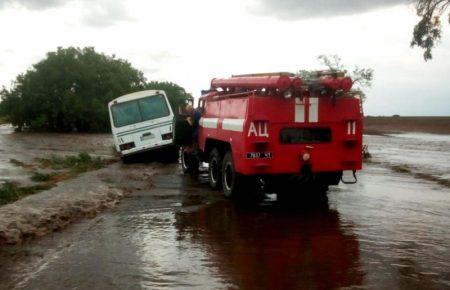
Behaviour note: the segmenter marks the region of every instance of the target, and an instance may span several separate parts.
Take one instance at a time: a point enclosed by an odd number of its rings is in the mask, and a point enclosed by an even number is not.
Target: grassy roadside
[[[0,187],[0,205],[3,205],[8,203],[13,202],[21,198],[22,197],[44,190],[51,188],[51,187],[44,185],[40,185],[24,187],[19,186],[15,183],[11,182],[4,182]]]
[[[6,182],[0,185],[0,205],[6,204],[17,200],[25,196],[36,193],[40,191],[49,189],[55,186],[58,182],[73,178],[84,172],[100,169],[113,161],[107,159],[103,159],[99,157],[93,157],[86,153],[81,153],[76,156],[68,156],[62,157],[56,156],[52,156],[48,158],[42,158],[36,159],[37,165],[26,164],[20,161],[13,159],[9,161],[15,165],[22,167],[32,173],[31,180],[39,184],[30,186],[21,186],[13,182]]]

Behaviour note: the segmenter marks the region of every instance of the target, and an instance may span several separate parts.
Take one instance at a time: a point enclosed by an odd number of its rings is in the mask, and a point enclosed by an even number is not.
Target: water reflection
[[[351,231],[351,227],[342,227],[337,210],[329,208],[327,199],[310,203],[306,206],[290,206],[272,201],[253,204],[232,203],[228,201],[217,202],[193,212],[178,212],[175,216],[175,226],[177,230],[177,239],[199,244],[208,254],[211,265],[217,269],[217,274],[225,284],[244,289],[298,289],[302,288],[321,289],[362,285],[363,275],[359,260],[359,245],[356,237]]]

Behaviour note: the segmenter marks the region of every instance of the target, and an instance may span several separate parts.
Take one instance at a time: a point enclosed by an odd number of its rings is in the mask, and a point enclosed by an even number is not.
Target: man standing
[[[193,151],[192,154],[198,159],[200,159],[198,155],[199,153],[198,132],[199,126],[199,122],[201,118],[201,108],[198,108],[194,109],[192,105],[187,105],[185,110],[188,115],[189,115],[187,118],[187,122],[191,125],[193,129],[192,138]]]

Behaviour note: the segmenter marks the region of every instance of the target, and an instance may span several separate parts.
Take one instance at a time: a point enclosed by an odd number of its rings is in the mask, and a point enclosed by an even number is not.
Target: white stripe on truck
[[[239,132],[243,132],[245,119],[223,119],[222,125],[222,129],[227,130]]]
[[[216,129],[217,129],[218,123],[218,118],[201,118],[199,122],[199,125],[205,128]]]
[[[356,135],[356,121],[348,121],[347,124],[347,134],[350,135]]]
[[[310,105],[309,110],[309,122],[313,123],[314,122],[318,122],[319,106],[319,99],[317,98],[310,98],[309,101]]]
[[[303,102],[302,99],[298,98],[295,98],[295,122],[298,123],[304,123],[305,121],[305,107]]]

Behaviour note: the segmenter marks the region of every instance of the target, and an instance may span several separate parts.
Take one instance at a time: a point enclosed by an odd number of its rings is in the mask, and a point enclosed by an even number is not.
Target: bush
[[[50,180],[51,176],[50,174],[39,173],[37,172],[31,176],[31,180],[37,182],[46,182]]]
[[[54,170],[70,169],[74,173],[78,174],[79,173],[104,167],[109,161],[98,157],[92,157],[86,153],[80,153],[76,156],[69,156],[61,157],[53,155],[49,158],[42,158],[38,159],[39,163],[40,163],[42,168],[50,168]]]
[[[41,189],[41,188],[37,186],[25,187],[20,187],[16,184],[12,182],[4,182],[4,183],[0,185],[0,205],[7,204],[7,203],[15,201],[24,196],[32,194]]]

